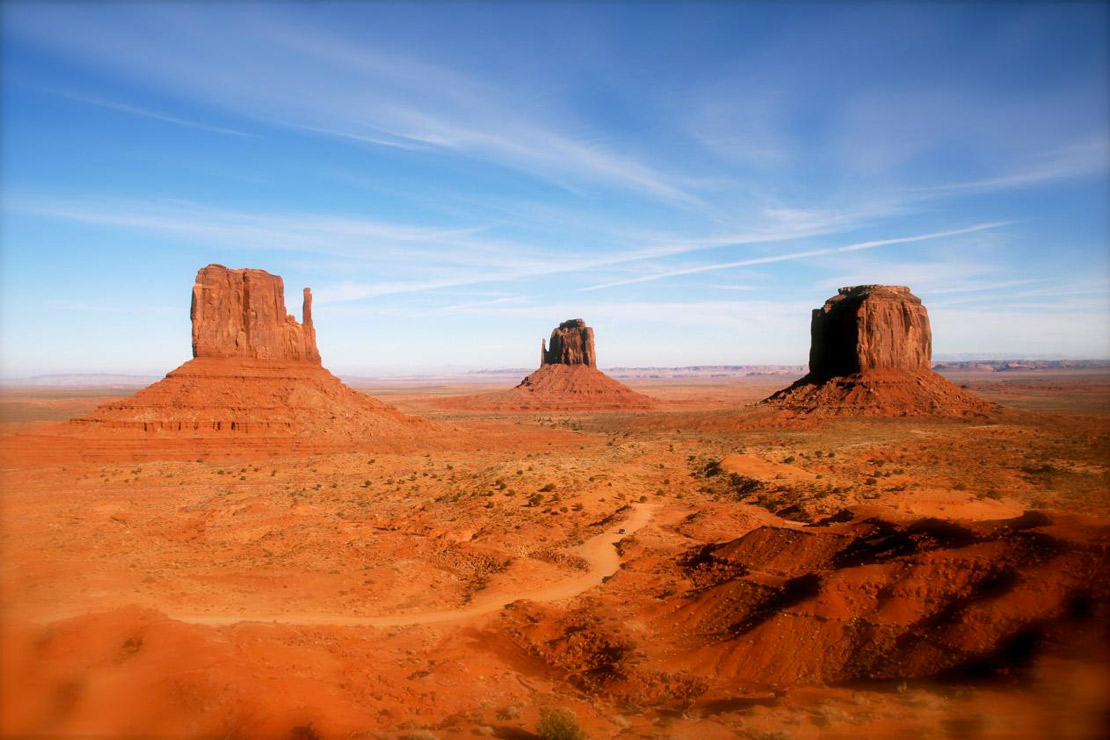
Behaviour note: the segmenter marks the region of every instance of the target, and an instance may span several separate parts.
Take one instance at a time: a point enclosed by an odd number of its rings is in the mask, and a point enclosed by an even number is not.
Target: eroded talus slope
[[[682,568],[695,587],[657,614],[661,628],[686,634],[686,667],[718,678],[773,683],[832,683],[866,679],[976,677],[1017,669],[1060,636],[1093,626],[1106,616],[1110,593],[1104,578],[1109,565],[1110,526],[1068,517],[1054,519],[1033,511],[1013,520],[966,522],[926,519],[901,522],[873,515],[809,528],[764,526],[737,540],[706,547],[689,555]]]
[[[304,363],[206,358],[195,358],[168,374],[164,379],[130,397],[100,407],[92,413],[71,423],[81,430],[125,430],[203,436],[236,434],[360,440],[367,436],[411,434],[432,428],[428,422],[406,415],[368,395],[354,391],[321,366]]]
[[[1008,520],[967,522],[926,519],[899,521],[875,515],[846,512],[818,526],[764,525],[735,540],[696,547],[669,561],[647,548],[628,562],[620,575],[632,585],[615,584],[623,604],[638,614],[634,624],[613,617],[615,606],[602,600],[565,610],[530,604],[507,612],[501,628],[514,645],[558,675],[589,692],[619,698],[640,695],[662,703],[709,702],[746,690],[769,690],[776,687],[922,679],[963,681],[1013,675],[1064,645],[1106,646],[1103,625],[1110,614],[1110,588],[1104,579],[1110,562],[1110,526],[1088,519],[1031,513]]]

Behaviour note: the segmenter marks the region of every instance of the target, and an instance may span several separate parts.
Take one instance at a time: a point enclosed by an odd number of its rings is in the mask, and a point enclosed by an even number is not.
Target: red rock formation
[[[931,334],[927,312],[920,300],[905,286],[864,285],[842,288],[820,308],[814,310],[811,329],[810,374],[823,379],[880,370],[896,369],[916,372],[929,369],[931,356]]]
[[[863,285],[842,288],[820,308],[814,310],[811,325],[810,373],[794,384],[772,396],[766,402],[797,412],[824,415],[959,415],[992,411],[994,406],[964,391],[931,370],[931,334],[927,312],[921,301],[904,286]]]
[[[545,348],[541,345],[541,366],[558,364],[565,365],[584,365],[596,369],[596,359],[593,329],[587,326],[584,320],[579,318],[565,321],[552,331],[549,348]]]
[[[194,357],[231,358],[320,362],[311,312],[311,290],[304,288],[303,324],[299,324],[292,315],[286,313],[282,278],[257,269],[229,269],[221,265],[212,264],[199,270],[193,287],[191,313]]]
[[[169,434],[202,438],[232,434],[260,435],[266,438],[293,438],[361,443],[407,439],[430,428],[428,422],[407,416],[369,396],[353,391],[321,366],[312,319],[310,289],[304,289],[303,324],[286,314],[282,278],[257,269],[232,270],[216,264],[200,269],[193,288],[191,314],[194,359],[171,372],[164,379],[126,399],[101,406],[86,417],[74,420],[75,426],[114,433]]]
[[[654,404],[651,398],[636,392],[597,369],[593,329],[587,326],[583,319],[572,319],[563,322],[551,332],[550,347],[541,342],[541,361],[539,369],[528,376],[513,390],[444,399],[440,403],[443,407],[505,411],[554,410],[627,410],[651,408]]]

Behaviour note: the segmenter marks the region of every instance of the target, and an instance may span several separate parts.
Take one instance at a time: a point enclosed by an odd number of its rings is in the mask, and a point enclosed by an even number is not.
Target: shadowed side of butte
[[[812,313],[809,373],[791,386],[772,395],[763,402],[786,411],[806,415],[855,416],[962,416],[988,413],[998,408],[957,386],[931,369],[932,339],[928,314],[920,299],[905,286],[865,285],[843,288]]]

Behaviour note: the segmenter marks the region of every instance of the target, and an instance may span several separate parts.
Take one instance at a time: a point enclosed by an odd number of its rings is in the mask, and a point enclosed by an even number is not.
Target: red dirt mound
[[[932,342],[927,311],[919,299],[904,286],[865,285],[843,288],[820,308],[813,311],[811,329],[810,372],[797,382],[766,399],[765,403],[802,415],[914,416],[923,415],[958,416],[991,412],[997,407],[966,392],[930,369]]]
[[[801,415],[828,416],[957,416],[987,414],[997,410],[996,405],[978,398],[931,370],[913,372],[881,370],[818,381],[808,375],[787,388],[777,392],[764,402]]]
[[[1074,517],[1055,519],[1034,511],[1009,520],[968,522],[933,519],[898,521],[872,516],[837,522],[854,515],[849,512],[808,528],[764,526],[737,540],[706,546],[689,554],[681,565],[693,587],[658,610],[653,620],[660,630],[679,636],[688,653],[675,664],[714,681],[795,684],[922,678],[967,680],[1013,674],[1056,642],[1090,633],[1091,640],[1105,639],[1104,622],[1110,607],[1110,587],[1104,578],[1110,563],[1110,526]]]
[[[545,365],[524,379],[516,388],[506,391],[444,399],[440,404],[446,408],[502,411],[611,410],[631,410],[650,409],[655,405],[652,399],[631,389],[594,368],[583,365]]]

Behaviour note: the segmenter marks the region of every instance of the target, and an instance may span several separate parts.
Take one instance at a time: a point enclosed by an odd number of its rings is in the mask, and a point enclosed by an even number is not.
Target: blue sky
[[[324,363],[337,372],[418,372],[532,366],[539,341],[561,319],[583,316],[596,328],[601,366],[804,363],[810,311],[842,285],[870,282],[909,284],[931,310],[935,355],[1110,357],[1110,61],[1107,4],[904,4],[608,3],[368,4],[3,4],[1,375],[71,372],[165,372],[189,357],[188,302],[195,270],[210,262],[267,269],[284,276],[291,310],[299,315],[299,288],[311,285]]]

